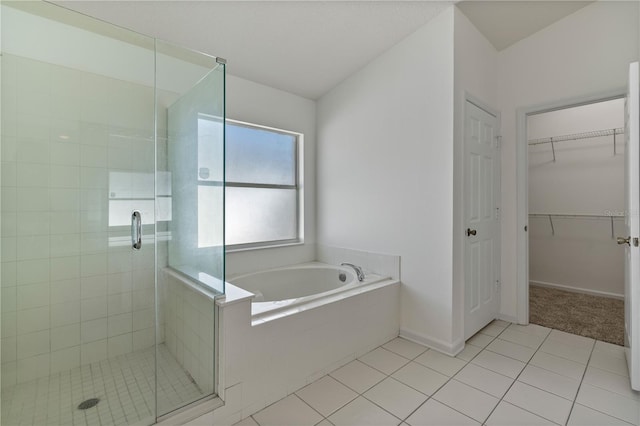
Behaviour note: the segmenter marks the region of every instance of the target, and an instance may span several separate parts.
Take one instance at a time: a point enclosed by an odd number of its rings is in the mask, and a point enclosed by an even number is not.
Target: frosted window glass
[[[198,248],[220,246],[223,244],[223,234],[222,236],[223,224],[222,210],[220,206],[222,203],[222,187],[200,185],[198,188],[198,203],[197,207],[198,213]]]
[[[279,133],[257,128],[250,128],[227,122],[226,131],[226,182],[251,183],[281,185],[296,185],[296,137],[291,135]]]
[[[244,244],[268,241],[288,240],[297,238],[297,198],[295,189],[252,188],[238,187],[226,187],[226,245]]]
[[[223,177],[223,168],[222,157],[224,140],[223,137],[223,126],[221,121],[212,117],[206,118],[198,118],[198,172],[198,181],[222,181]]]

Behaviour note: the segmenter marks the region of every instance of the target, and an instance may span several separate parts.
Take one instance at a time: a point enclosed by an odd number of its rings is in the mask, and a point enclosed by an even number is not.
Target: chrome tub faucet
[[[365,274],[360,266],[355,265],[351,263],[347,263],[345,262],[340,264],[342,265],[340,266],[348,266],[354,269],[357,275],[358,281],[362,282],[365,278]]]

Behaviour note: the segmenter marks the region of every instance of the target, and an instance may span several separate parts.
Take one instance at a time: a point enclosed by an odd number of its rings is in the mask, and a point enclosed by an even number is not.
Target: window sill
[[[294,242],[278,243],[261,245],[257,246],[231,248],[227,248],[225,253],[229,254],[232,253],[250,251],[267,249],[278,248],[290,247],[295,246],[301,246],[306,243],[303,241],[296,241]]]

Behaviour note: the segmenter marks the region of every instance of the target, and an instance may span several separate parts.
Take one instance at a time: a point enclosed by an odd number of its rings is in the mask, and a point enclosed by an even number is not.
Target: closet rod
[[[545,213],[529,213],[529,217],[546,217],[550,216],[562,218],[624,218],[624,215],[602,215],[580,214],[567,214]]]
[[[534,213],[530,213],[529,216],[532,217],[547,217],[551,228],[551,233],[553,237],[555,234],[555,229],[553,221],[553,217],[562,218],[594,218],[598,219],[605,218],[610,218],[611,239],[615,239],[614,230],[614,219],[620,219],[625,217],[622,215],[599,215],[577,214],[550,214]]]
[[[528,140],[528,145],[536,145],[561,142],[565,141],[585,139],[599,137],[610,136],[614,136],[614,143],[616,135],[624,134],[624,128],[616,128],[612,129],[599,130],[587,132],[557,136],[544,138],[532,139]]]

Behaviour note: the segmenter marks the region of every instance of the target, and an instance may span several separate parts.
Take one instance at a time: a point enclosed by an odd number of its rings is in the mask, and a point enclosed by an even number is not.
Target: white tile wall
[[[154,345],[154,298],[153,247],[149,246],[138,252],[110,243],[110,237],[128,235],[128,229],[109,227],[109,174],[116,166],[120,171],[153,172],[153,136],[154,97],[150,88],[8,54],[3,56],[2,153],[2,215],[1,219],[2,271],[2,386],[6,387],[113,356]],[[132,149],[139,158],[145,152],[150,161],[133,161]]]
[[[164,316],[165,342],[170,352],[184,368],[188,371],[205,395],[214,392],[214,313],[215,305],[214,301],[195,291],[176,278],[165,274],[163,280],[166,284],[165,309]]]
[[[329,264],[338,265],[344,262],[352,263],[362,267],[366,273],[367,271],[372,272],[381,276],[388,277],[395,279],[400,279],[400,256],[374,253],[317,244],[317,252],[316,257],[318,261]]]

